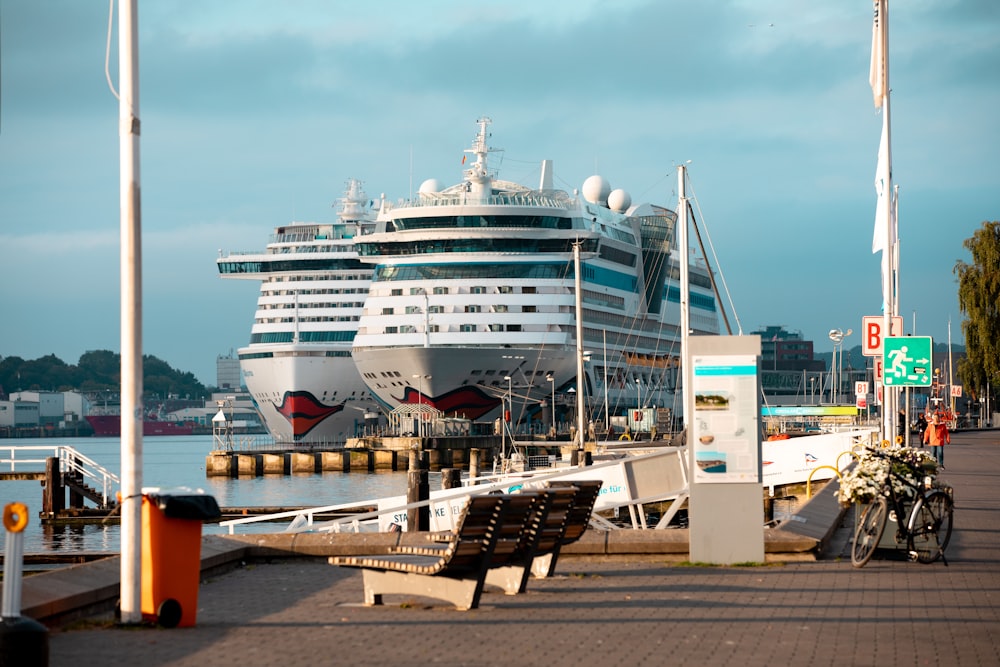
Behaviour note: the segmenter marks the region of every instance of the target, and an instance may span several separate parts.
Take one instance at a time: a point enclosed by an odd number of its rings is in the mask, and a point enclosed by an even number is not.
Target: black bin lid
[[[169,490],[151,489],[143,494],[168,518],[196,520],[213,520],[221,517],[221,511],[214,496],[189,490]]]

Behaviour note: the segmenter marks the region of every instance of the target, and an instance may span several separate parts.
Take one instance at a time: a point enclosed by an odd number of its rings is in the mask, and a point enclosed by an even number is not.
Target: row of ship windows
[[[470,286],[467,292],[462,288],[452,289],[446,286],[435,286],[430,293],[434,295],[465,294],[490,294],[494,293],[505,294],[535,294],[539,292],[535,286],[523,286],[519,288],[511,286],[497,286],[493,287],[477,286]],[[426,290],[421,287],[411,287],[408,291],[409,295],[413,296],[426,294]],[[389,296],[402,296],[405,291],[401,288],[393,288],[388,291]],[[376,296],[386,296],[386,291],[373,288],[370,293]]]
[[[322,317],[321,315],[316,317],[293,317],[271,318],[255,318],[255,323],[260,324],[277,324],[298,322],[303,323],[343,322],[357,322],[360,318],[357,316],[339,316],[335,317],[331,316]]]
[[[360,280],[369,280],[371,276],[371,270],[365,273],[353,274],[328,274],[320,273],[305,275],[281,275],[268,278],[267,282],[271,283],[294,282],[342,281],[345,280],[353,281]],[[363,288],[350,288],[342,290],[342,293],[367,293],[367,289]]]
[[[344,259],[325,258],[321,259],[286,259],[250,260],[241,261],[231,260],[217,263],[220,274],[267,273],[280,273],[298,271],[357,271],[365,269],[365,264],[358,259]]]
[[[463,312],[468,313],[480,313],[484,312],[503,313],[511,312],[508,305],[504,304],[498,304],[486,307],[472,303],[471,305],[448,307],[437,305],[432,305],[427,307],[427,314],[434,314],[457,313]],[[538,307],[533,305],[522,305],[520,309],[512,312],[530,313],[541,312],[546,312],[545,310],[539,311]],[[405,306],[405,314],[421,314],[425,311],[419,306]],[[395,315],[395,307],[384,307],[380,310],[382,315]],[[558,308],[553,312],[559,312]]]
[[[275,354],[272,352],[255,352],[253,353],[246,353],[238,355],[240,360],[249,360],[267,358],[274,358]],[[318,356],[343,358],[352,356],[350,352],[338,350],[336,351],[328,350],[319,354],[313,352],[303,356]]]
[[[258,304],[259,310],[311,309],[320,308],[363,308],[363,302],[302,302],[298,303],[262,303]]]
[[[298,333],[298,341],[303,342],[353,342],[356,332],[352,330],[347,331],[304,331]],[[252,333],[250,339],[250,344],[263,343],[289,343],[293,341],[294,332],[288,331],[286,332],[274,332]]]
[[[523,331],[522,326],[518,324],[490,324],[486,325],[468,324],[460,324],[457,328],[453,327],[445,327],[443,331],[457,331],[465,333],[469,333],[482,331],[499,332],[519,332]],[[418,331],[414,325],[401,325],[399,326],[388,326],[384,328],[383,333],[388,334],[400,334],[417,333]],[[443,330],[440,325],[432,324],[426,329],[430,333],[439,333]]]
[[[351,246],[339,245],[309,245],[305,246],[284,246],[275,249],[274,254],[289,254],[312,253],[340,253],[347,252],[356,253],[355,249]]]

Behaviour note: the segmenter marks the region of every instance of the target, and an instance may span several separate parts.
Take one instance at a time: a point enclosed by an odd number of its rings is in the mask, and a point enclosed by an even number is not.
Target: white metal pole
[[[575,291],[576,310],[577,376],[577,428],[579,440],[578,449],[584,450],[585,436],[584,388],[585,382],[583,360],[583,344],[582,291],[581,241],[577,241],[574,245]]]
[[[121,449],[121,582],[120,589],[121,623],[134,624],[141,622],[141,514],[143,409],[142,404],[143,385],[142,366],[141,203],[139,145],[140,127],[139,114],[137,0],[119,0],[119,68],[120,210],[121,244],[120,252],[121,292]]]
[[[603,332],[603,341],[604,379],[604,396],[605,430],[608,431],[610,427],[609,414],[609,399],[608,370],[607,344],[606,341],[606,328]]]
[[[680,311],[682,366],[682,403],[684,431],[684,442],[689,442],[690,427],[693,405],[693,390],[689,359],[690,302],[688,240],[688,221],[687,212],[688,200],[686,196],[686,168],[683,164],[678,166],[678,228],[677,233],[679,257],[680,289]],[[690,457],[693,466],[694,457]]]

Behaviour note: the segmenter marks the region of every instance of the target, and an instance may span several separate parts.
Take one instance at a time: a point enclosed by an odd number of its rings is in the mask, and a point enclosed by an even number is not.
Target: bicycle
[[[868,453],[877,458],[886,459],[888,471],[885,481],[875,498],[870,502],[862,514],[856,528],[851,556],[854,567],[861,568],[870,560],[882,537],[891,511],[897,524],[896,544],[905,543],[911,560],[929,564],[941,559],[947,566],[944,551],[951,538],[954,503],[950,488],[939,485],[917,465],[888,451],[868,448]]]

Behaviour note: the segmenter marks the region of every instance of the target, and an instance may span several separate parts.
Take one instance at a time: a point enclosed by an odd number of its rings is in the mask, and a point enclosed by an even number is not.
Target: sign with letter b
[[[886,337],[882,332],[884,321],[883,316],[863,316],[862,334],[863,336],[862,355],[867,356],[873,356],[878,357],[882,356],[883,339]],[[891,329],[890,336],[903,336],[903,319],[899,316],[893,316],[891,323]]]

